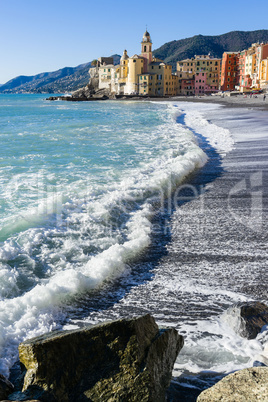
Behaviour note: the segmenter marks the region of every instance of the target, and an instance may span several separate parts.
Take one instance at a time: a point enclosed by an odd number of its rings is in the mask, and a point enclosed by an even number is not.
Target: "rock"
[[[258,334],[261,330],[264,325],[268,324],[268,306],[263,303],[257,302],[250,302],[244,303],[239,305],[240,309],[240,313],[242,320],[242,324],[240,330],[240,335],[248,339],[255,339]]]
[[[257,401],[262,402],[268,402],[268,367],[255,367],[238,371],[225,377],[212,387],[202,392],[197,399],[197,402],[210,402],[214,401],[227,402],[253,402]]]
[[[95,92],[95,90],[88,85],[84,87],[77,90],[72,93],[72,97],[77,98],[90,98]]]
[[[13,392],[14,388],[13,384],[9,381],[2,375],[0,373],[0,400],[6,399],[10,393],[11,394]]]
[[[143,401],[160,402],[165,400],[165,390],[169,385],[171,379],[172,369],[176,358],[183,345],[183,337],[179,335],[175,329],[159,329],[150,314],[140,317],[128,320],[124,319],[71,331],[57,331],[23,342],[19,347],[20,360],[27,370],[24,380],[23,391],[27,391],[27,397],[35,398],[50,402],[55,401],[67,402],[92,401],[112,402],[119,401],[138,402]]]

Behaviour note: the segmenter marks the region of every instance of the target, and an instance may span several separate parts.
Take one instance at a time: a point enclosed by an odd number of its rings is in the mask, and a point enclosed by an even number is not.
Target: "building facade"
[[[197,55],[193,58],[184,60],[177,62],[177,74],[179,79],[178,86],[178,93],[182,95],[201,95],[214,93],[218,91],[220,79],[221,59],[211,57],[211,55]]]
[[[238,69],[239,67],[239,52],[224,52],[223,54],[221,68],[220,89],[223,91],[232,91],[236,89],[236,87],[239,83]]]
[[[172,67],[161,60],[154,58],[152,52],[152,43],[150,35],[147,30],[143,36],[141,44],[141,54],[129,57],[126,50],[124,52],[120,60],[120,64],[116,66],[101,61],[106,58],[100,58],[98,66],[99,85],[99,89],[107,89],[110,94],[121,95],[165,96],[173,96],[177,94],[178,90],[178,76],[172,73]]]

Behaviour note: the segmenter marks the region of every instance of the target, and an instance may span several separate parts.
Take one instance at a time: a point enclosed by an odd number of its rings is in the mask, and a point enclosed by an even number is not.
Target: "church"
[[[143,36],[141,44],[141,54],[129,57],[125,49],[120,60],[120,65],[114,65],[111,58],[100,58],[98,64],[99,89],[107,89],[111,95],[128,95],[151,96],[173,96],[177,94],[178,88],[178,76],[172,73],[172,66],[167,64],[153,56],[152,51],[152,44],[151,37],[147,29]]]

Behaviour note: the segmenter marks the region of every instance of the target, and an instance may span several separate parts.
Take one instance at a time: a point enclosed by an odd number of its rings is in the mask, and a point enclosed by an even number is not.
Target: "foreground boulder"
[[[254,402],[259,401],[263,402],[268,401],[268,367],[254,367],[247,369],[241,370],[227,376],[212,387],[202,392],[197,399],[197,402],[210,402],[214,401],[229,402]]]
[[[178,354],[183,345],[183,337],[179,335],[175,329],[167,329],[159,330],[153,318],[149,314],[134,319],[114,321],[73,331],[58,331],[25,341],[19,347],[20,360],[27,370],[24,380],[23,390],[29,398],[52,402],[78,401],[129,401],[144,401],[160,402],[165,400],[165,391],[170,383],[173,365]]]

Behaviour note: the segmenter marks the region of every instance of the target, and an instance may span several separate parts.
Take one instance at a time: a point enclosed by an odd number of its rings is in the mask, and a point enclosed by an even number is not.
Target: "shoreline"
[[[251,109],[256,108],[264,111],[268,111],[268,99],[263,101],[263,94],[261,95],[257,95],[250,98],[249,96],[245,97],[244,95],[230,96],[221,97],[216,95],[210,96],[197,97],[193,96],[178,96],[170,98],[153,98],[151,99],[149,98],[145,100],[151,100],[155,102],[159,101],[174,102],[178,101],[179,102],[205,103],[220,104],[228,108],[246,108]]]
[[[144,255],[144,264],[139,264],[140,270],[136,276],[144,275],[138,282],[130,278],[129,283],[130,288],[126,289],[126,283],[122,278],[122,286],[126,291],[124,296],[119,292],[117,301],[108,299],[104,308],[103,294],[100,294],[100,306],[102,310],[96,310],[96,319],[108,312],[119,311],[125,314],[137,313],[137,309],[155,311],[158,320],[168,322],[177,327],[181,327],[183,319],[190,334],[196,330],[195,338],[187,340],[189,347],[198,339],[197,346],[201,345],[199,351],[203,356],[207,349],[203,347],[202,338],[199,338],[198,326],[200,322],[210,322],[211,327],[205,328],[204,337],[208,338],[212,334],[215,338],[223,335],[215,328],[215,319],[242,294],[248,297],[258,298],[262,294],[266,298],[266,268],[263,269],[263,281],[261,269],[255,281],[251,281],[260,263],[266,263],[264,237],[268,231],[263,234],[263,238],[257,233],[254,241],[250,225],[246,230],[242,224],[235,226],[235,222],[231,219],[229,207],[239,218],[241,210],[248,219],[249,205],[247,197],[230,198],[230,207],[227,202],[231,189],[246,177],[248,182],[255,178],[252,174],[258,169],[267,170],[267,162],[265,144],[268,135],[260,141],[258,137],[254,139],[255,129],[251,116],[255,114],[257,126],[261,108],[256,106],[254,112],[236,108],[232,113],[230,103],[226,104],[227,109],[214,107],[222,111],[222,123],[239,120],[243,113],[245,122],[241,129],[233,151],[229,152],[226,157],[219,155],[211,149],[211,165],[207,164],[200,173],[195,174],[184,189],[200,189],[199,197],[193,199],[191,193],[186,195],[187,201],[171,215],[172,223],[171,231],[162,235],[167,235],[166,244],[160,237],[155,239],[155,248],[158,252],[161,244],[164,251],[154,263],[148,260],[148,254]],[[233,276],[225,277],[224,264],[230,265],[230,272],[234,268]],[[220,104],[219,99],[209,103],[205,97],[195,102]],[[240,139],[248,123],[251,131],[246,130],[248,138]],[[143,273],[145,264],[149,263],[150,270],[147,275]],[[187,382],[196,384],[190,374],[185,376]],[[256,244],[251,254],[247,250],[249,243]],[[184,102],[186,99],[169,99],[174,103]],[[211,338],[209,346],[213,351],[215,344]],[[240,281],[245,288],[237,287],[236,281]],[[259,175],[256,190],[260,189],[260,179]],[[205,314],[208,309],[211,313],[209,320]],[[218,236],[222,241],[218,245],[215,240]],[[222,340],[217,351],[222,352]],[[233,201],[239,202],[237,211]],[[176,367],[176,381],[180,369]],[[225,170],[220,169],[222,159]],[[210,121],[214,121],[216,117],[212,114]],[[238,265],[244,261],[246,268]],[[176,384],[184,382],[183,377]],[[264,125],[264,134],[268,127]],[[216,299],[213,295],[219,291]],[[185,310],[189,316],[185,318]],[[159,317],[159,311],[164,312]],[[183,195],[176,191],[176,195]],[[191,299],[187,300],[191,292]],[[263,114],[266,120],[268,115]],[[188,102],[194,103],[190,98]],[[95,303],[92,308],[96,309]]]
[[[77,102],[100,101],[137,101],[146,102],[150,101],[155,102],[181,102],[204,103],[219,104],[224,106],[227,108],[240,108],[257,109],[265,111],[268,111],[268,96],[264,101],[264,94],[258,94],[251,97],[248,95],[223,96],[221,95],[206,95],[198,97],[199,96],[185,96],[163,97],[154,97],[128,96],[114,99],[103,96],[99,97],[85,98],[79,98],[65,97],[64,95],[58,96],[51,96],[45,100],[54,101],[58,100],[62,101]]]

